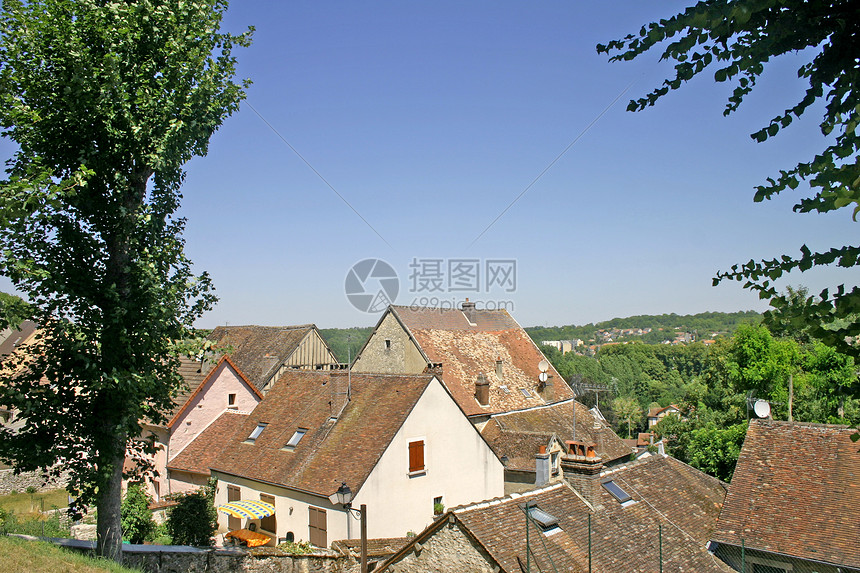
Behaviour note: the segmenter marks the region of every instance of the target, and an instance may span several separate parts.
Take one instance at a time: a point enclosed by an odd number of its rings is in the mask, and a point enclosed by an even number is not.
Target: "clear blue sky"
[[[349,267],[363,258],[382,258],[393,265],[402,279],[398,304],[410,304],[418,294],[409,292],[409,262],[416,259],[516,259],[518,278],[516,293],[440,293],[443,299],[509,300],[521,325],[583,324],[628,315],[766,309],[766,305],[736,283],[710,286],[714,272],[751,259],[796,252],[803,242],[816,249],[853,242],[857,232],[848,210],[828,215],[798,215],[791,212],[794,196],[754,205],[752,187],[823,147],[818,109],[767,144],[755,144],[748,135],[797,99],[804,88],[795,78],[802,57],[776,62],[741,110],[728,119],[721,115],[730,87],[703,76],[642,113],[625,112],[627,101],[657,86],[670,70],[656,52],[631,63],[611,63],[594,46],[638,30],[642,24],[676,13],[685,3],[660,1],[549,2],[271,2],[236,0],[228,12],[224,28],[235,33],[252,24],[257,30],[252,48],[238,51],[240,76],[253,79],[247,100],[376,230],[372,230],[245,104],[213,137],[208,156],[189,163],[182,213],[187,219],[187,251],[198,269],[211,272],[221,301],[198,325],[316,323],[319,327],[371,326],[379,317],[353,309],[343,291]],[[633,86],[473,246],[469,244],[633,81]],[[857,284],[858,270],[829,270],[792,277],[788,284],[806,284],[815,290],[841,282]]]

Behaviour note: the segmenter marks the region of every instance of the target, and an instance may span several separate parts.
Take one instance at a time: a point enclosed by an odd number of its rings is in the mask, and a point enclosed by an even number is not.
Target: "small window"
[[[302,428],[298,428],[290,439],[284,447],[284,449],[288,450],[292,450],[296,447],[303,437],[307,432],[307,429]]]
[[[413,474],[425,471],[424,450],[424,440],[419,440],[417,441],[413,441],[409,443],[409,473]]]
[[[228,394],[228,407],[235,407],[236,403],[236,394],[234,393],[230,393],[232,394]]]
[[[246,441],[253,442],[259,437],[268,424],[265,423],[260,423],[252,432]]]
[[[510,394],[510,390],[507,385],[500,385],[499,388],[506,394]]]
[[[602,483],[603,487],[611,494],[621,503],[624,503],[632,500],[631,496],[617,484],[611,480],[606,482]]]
[[[391,348],[391,340],[389,339],[385,339],[384,344],[385,342],[385,350],[390,350]]]
[[[532,398],[532,396],[528,389],[522,388],[520,390],[524,397],[528,398]]]

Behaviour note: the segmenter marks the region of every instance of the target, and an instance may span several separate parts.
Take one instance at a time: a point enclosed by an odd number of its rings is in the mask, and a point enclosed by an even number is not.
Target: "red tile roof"
[[[740,546],[742,537],[746,547],[860,569],[860,443],[851,442],[850,436],[857,431],[843,426],[759,420],[751,420],[714,538],[717,542]]]
[[[613,479],[631,495],[633,502],[622,506],[603,486],[596,504],[592,508],[564,482],[529,492],[452,509],[450,513],[505,572],[520,573],[526,562],[526,523],[524,504],[534,505],[558,520],[560,530],[547,535],[534,522],[529,525],[529,541],[533,571],[588,571],[589,532],[588,525],[591,514],[592,570],[601,572],[652,573],[659,570],[660,528],[662,524],[663,570],[702,573],[729,573],[731,568],[707,552],[706,545],[714,526],[725,491],[722,483],[672,458],[661,456],[654,456],[613,469],[601,476],[601,480]],[[415,543],[427,544],[427,538],[447,522],[448,513],[391,558],[386,565],[394,563],[407,554]]]
[[[523,459],[531,456],[531,465],[530,470],[534,470],[534,453],[519,451],[515,441],[492,439],[497,434],[502,437],[507,433],[539,434],[547,436],[554,434],[563,442],[574,439],[573,428],[574,412],[572,404],[576,404],[576,441],[594,443],[599,456],[607,463],[630,455],[633,450],[622,441],[606,423],[596,419],[585,406],[572,400],[525,410],[494,415],[487,424],[482,432],[499,457],[506,455],[511,459]],[[492,426],[498,426],[499,432],[494,431]]]
[[[222,450],[234,441],[247,437],[241,434],[243,424],[248,417],[248,413],[240,413],[232,411],[226,411],[202,431],[184,448],[167,463],[167,469],[206,475],[210,475],[210,468]]]
[[[292,326],[220,326],[214,329],[208,338],[218,343],[219,348],[229,348],[229,354],[234,363],[258,389],[262,388],[281,366],[298,347],[307,334],[316,328],[313,324]]]
[[[559,373],[550,364],[548,372],[554,395],[538,394],[540,372],[538,365],[545,357],[520,325],[504,310],[474,310],[474,327],[470,324],[463,311],[456,309],[413,308],[404,306],[390,306],[391,310],[413,337],[430,363],[442,363],[442,379],[455,399],[468,416],[477,416],[526,408],[572,398],[572,392]],[[489,406],[482,406],[475,398],[475,382],[479,373],[483,373],[490,384]],[[496,374],[496,362],[502,359],[502,377]],[[527,389],[531,397],[526,397],[520,389]]]
[[[212,464],[212,470],[326,496],[332,495],[343,481],[357,492],[429,384],[435,378],[431,375],[402,375],[352,374],[351,399],[336,422],[330,418],[339,414],[341,401],[346,392],[348,376],[344,371],[308,371],[288,370],[251,414]],[[293,451],[284,451],[284,447],[299,427],[308,430]],[[246,439],[259,424],[268,424],[254,443],[247,443]]]

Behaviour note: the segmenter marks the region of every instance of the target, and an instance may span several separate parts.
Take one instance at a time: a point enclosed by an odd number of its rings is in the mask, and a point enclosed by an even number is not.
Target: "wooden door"
[[[239,487],[233,486],[227,486],[227,502],[237,501],[241,500],[241,491]],[[231,531],[236,530],[241,528],[241,519],[231,515],[228,518],[228,530]]]
[[[328,546],[327,541],[326,511],[315,507],[309,507],[309,537],[310,543],[316,546],[325,548]]]

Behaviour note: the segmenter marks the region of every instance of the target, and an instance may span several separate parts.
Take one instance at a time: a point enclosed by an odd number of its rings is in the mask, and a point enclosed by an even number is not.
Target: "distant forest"
[[[754,311],[740,311],[733,313],[707,312],[691,315],[664,314],[660,315],[640,315],[624,318],[617,318],[595,324],[588,324],[580,326],[573,325],[553,327],[537,326],[524,328],[536,343],[548,340],[567,340],[580,339],[587,342],[596,339],[596,333],[601,330],[624,329],[653,329],[650,334],[625,338],[640,340],[646,343],[659,343],[665,340],[672,340],[679,330],[698,334],[698,339],[706,339],[715,334],[730,335],[742,324],[759,324],[762,316]]]
[[[338,328],[320,329],[321,335],[337,357],[338,361],[345,363],[351,358],[355,358],[356,354],[363,346],[372,332],[374,327],[353,327],[351,328]]]

